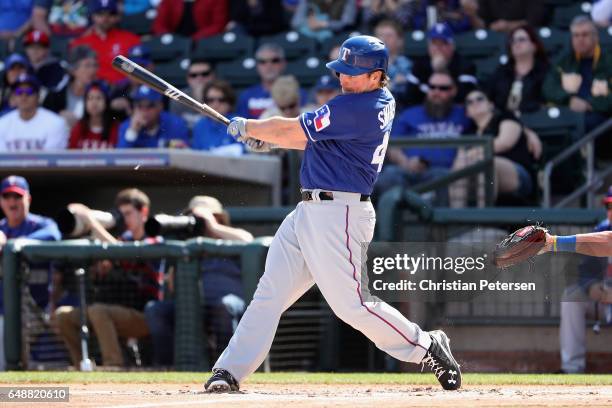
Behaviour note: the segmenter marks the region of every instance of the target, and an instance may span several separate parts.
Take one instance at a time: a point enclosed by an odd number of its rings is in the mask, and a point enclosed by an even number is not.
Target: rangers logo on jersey
[[[314,119],[315,129],[318,132],[326,128],[331,124],[330,117],[330,107],[326,104],[321,107],[315,111],[315,115]]]

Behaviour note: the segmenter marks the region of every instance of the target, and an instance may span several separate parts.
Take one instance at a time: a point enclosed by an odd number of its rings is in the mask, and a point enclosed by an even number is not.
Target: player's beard
[[[453,107],[453,101],[451,100],[447,102],[443,102],[437,103],[426,99],[424,104],[425,110],[428,116],[435,119],[442,119],[448,117]]]

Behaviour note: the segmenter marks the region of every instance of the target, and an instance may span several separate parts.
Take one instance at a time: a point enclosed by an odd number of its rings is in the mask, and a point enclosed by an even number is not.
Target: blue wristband
[[[576,237],[575,235],[571,235],[569,236],[558,236],[556,241],[556,245],[557,251],[570,252],[576,252]]]

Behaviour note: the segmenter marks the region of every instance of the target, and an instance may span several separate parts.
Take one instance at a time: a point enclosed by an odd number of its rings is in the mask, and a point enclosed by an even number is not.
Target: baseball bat
[[[82,267],[74,271],[77,278],[79,289],[79,301],[80,305],[79,309],[80,315],[80,326],[81,344],[82,358],[80,364],[80,371],[93,371],[93,366],[88,354],[88,345],[89,331],[87,326],[86,309],[87,311],[85,280],[85,271]]]
[[[160,78],[156,75],[122,55],[118,55],[113,59],[112,64],[113,68],[142,84],[143,84],[170,98],[227,126],[230,121],[224,116],[206,104],[199,102],[182,91]]]

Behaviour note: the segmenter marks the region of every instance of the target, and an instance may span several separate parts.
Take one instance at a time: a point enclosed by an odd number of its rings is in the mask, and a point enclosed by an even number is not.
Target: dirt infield
[[[439,387],[394,385],[324,385],[302,384],[251,384],[247,382],[240,393],[222,394],[206,394],[200,385],[192,384],[185,385],[161,383],[131,384],[98,383],[82,384],[69,384],[70,403],[23,404],[11,403],[10,408],[43,406],[54,407],[94,407],[121,408],[186,407],[247,407],[284,408],[289,405],[293,407],[382,407],[386,408],[446,406],[453,407],[508,407],[512,406],[533,407],[612,407],[612,386],[468,386],[457,392],[442,391]],[[61,387],[66,384],[54,384]]]

